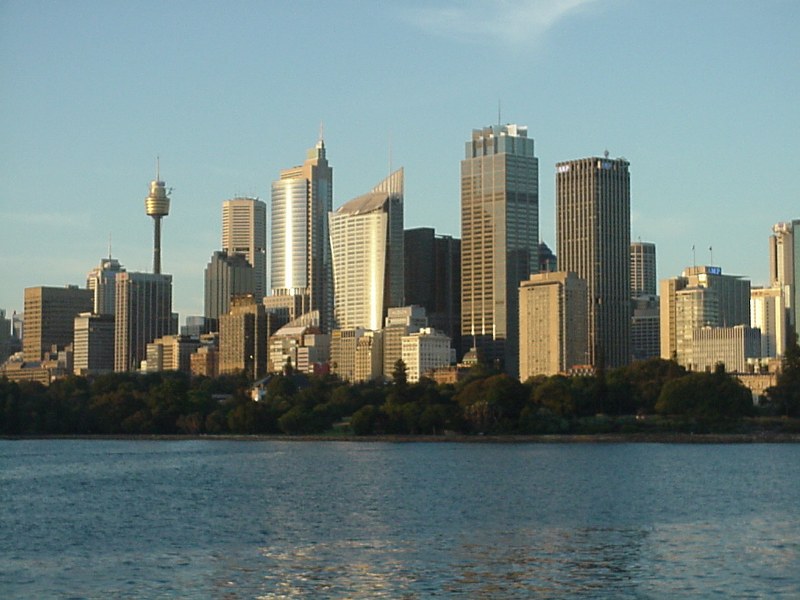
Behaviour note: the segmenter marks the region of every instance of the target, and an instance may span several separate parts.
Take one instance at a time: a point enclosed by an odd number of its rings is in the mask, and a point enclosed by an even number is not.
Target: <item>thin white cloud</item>
[[[73,229],[78,228],[87,228],[89,218],[89,214],[46,212],[9,212],[5,216],[9,223],[28,226],[36,226],[41,228],[50,227],[61,227]]]
[[[454,2],[449,6],[441,8],[423,8],[414,10],[409,16],[410,21],[417,26],[434,34],[477,41],[493,38],[502,43],[514,45],[530,45],[539,42],[545,33],[565,18],[581,11],[599,0],[473,0],[469,2]]]

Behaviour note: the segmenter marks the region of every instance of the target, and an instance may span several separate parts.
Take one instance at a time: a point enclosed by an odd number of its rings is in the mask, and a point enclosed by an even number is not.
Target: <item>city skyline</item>
[[[648,6],[624,2],[543,2],[450,4],[431,9],[421,3],[392,4],[366,11],[344,2],[321,6],[237,6],[225,10],[210,3],[120,6],[85,1],[66,5],[8,1],[0,8],[0,77],[6,94],[1,114],[0,201],[4,225],[0,250],[0,309],[22,312],[24,287],[77,285],[108,251],[132,272],[151,270],[153,225],[141,209],[160,154],[160,175],[172,188],[170,217],[163,221],[161,271],[174,275],[174,308],[183,318],[203,313],[203,267],[219,245],[219,205],[227,198],[252,195],[268,201],[275,176],[323,135],[335,173],[334,210],[400,163],[406,170],[405,227],[427,226],[459,238],[459,165],[465,130],[497,121],[525,123],[536,142],[540,166],[540,238],[555,248],[555,163],[604,152],[631,161],[631,240],[653,241],[658,248],[658,280],[677,275],[694,262],[691,247],[697,246],[697,265],[711,262],[704,249],[714,247],[714,263],[759,285],[768,284],[767,239],[774,223],[794,219],[792,197],[799,116],[792,100],[800,94],[795,74],[800,48],[792,25],[800,14],[796,3],[775,1],[762,6],[716,2]],[[164,42],[142,46],[142,30]],[[31,246],[32,233],[48,243]],[[314,19],[297,19],[302,10]]]

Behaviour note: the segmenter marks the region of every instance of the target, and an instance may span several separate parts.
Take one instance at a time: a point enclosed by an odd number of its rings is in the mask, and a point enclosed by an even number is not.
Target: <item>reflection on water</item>
[[[800,598],[800,446],[786,446],[349,444],[312,443],[0,441],[0,598],[78,597],[83,598],[173,597],[256,598],[673,598],[677,597]]]

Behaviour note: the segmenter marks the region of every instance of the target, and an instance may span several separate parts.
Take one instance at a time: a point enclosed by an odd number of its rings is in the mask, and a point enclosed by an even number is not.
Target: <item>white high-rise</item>
[[[262,201],[255,198],[234,198],[223,202],[222,221],[222,250],[229,255],[238,254],[244,255],[254,270],[254,296],[259,302],[266,292],[266,204]]]
[[[354,199],[329,214],[329,222],[334,285],[334,327],[340,329],[361,328],[380,330],[388,307],[402,306],[404,290],[403,171],[399,168],[370,192]]]
[[[793,328],[796,333],[800,328],[800,220],[796,219],[790,222],[777,223],[773,228],[773,234],[770,238],[770,287],[779,288],[783,293],[789,327],[787,333]]]

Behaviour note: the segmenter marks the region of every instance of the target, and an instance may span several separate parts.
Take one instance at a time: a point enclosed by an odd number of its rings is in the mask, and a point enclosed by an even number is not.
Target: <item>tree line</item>
[[[34,382],[12,382],[0,378],[0,435],[286,434],[291,435],[347,434],[354,435],[396,434],[439,435],[450,432],[461,434],[542,434],[659,431],[739,431],[753,417],[800,417],[800,352],[795,348],[788,353],[777,385],[755,406],[749,389],[721,367],[712,373],[689,373],[673,361],[653,359],[583,377],[541,376],[522,382],[481,364],[473,368],[466,378],[455,385],[438,384],[428,379],[408,384],[403,363],[398,360],[393,383],[348,384],[331,375],[306,376],[290,372],[270,378],[262,401],[251,400],[250,383],[244,375],[210,378],[167,372],[150,374],[116,373],[85,378],[73,376],[54,381],[48,388]]]

